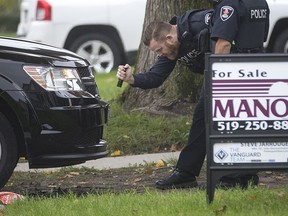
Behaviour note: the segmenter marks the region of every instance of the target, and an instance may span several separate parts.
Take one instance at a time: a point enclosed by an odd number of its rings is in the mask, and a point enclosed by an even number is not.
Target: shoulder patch
[[[226,21],[232,16],[234,12],[234,8],[233,8],[230,6],[222,6],[220,12],[220,16],[222,21]]]

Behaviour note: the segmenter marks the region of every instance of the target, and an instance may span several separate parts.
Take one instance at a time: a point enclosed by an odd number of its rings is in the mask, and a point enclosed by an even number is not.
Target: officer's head
[[[177,29],[175,25],[171,25],[170,23],[166,22],[162,22],[154,21],[149,24],[145,30],[143,37],[143,42],[150,50],[154,52],[159,56],[164,56],[171,60],[173,60],[177,59],[179,51],[180,44],[178,40],[177,33]]]

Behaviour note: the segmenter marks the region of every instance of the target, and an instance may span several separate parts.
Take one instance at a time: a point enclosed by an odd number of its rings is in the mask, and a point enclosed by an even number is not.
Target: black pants
[[[206,154],[206,143],[205,120],[205,112],[204,91],[204,87],[202,87],[199,100],[195,108],[193,116],[192,123],[189,134],[188,142],[186,146],[182,150],[179,157],[176,167],[180,169],[190,173],[196,176],[198,176],[201,170]]]

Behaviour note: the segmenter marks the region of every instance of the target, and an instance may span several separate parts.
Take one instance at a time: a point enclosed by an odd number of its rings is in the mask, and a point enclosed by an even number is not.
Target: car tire
[[[275,43],[273,47],[273,52],[276,53],[288,53],[288,29],[287,29],[283,31],[282,32],[275,40]]]
[[[11,125],[7,119],[4,115],[0,113],[0,126],[1,124],[0,131],[0,189],[3,188],[11,176],[14,170],[19,158],[17,151],[17,145],[14,131]]]
[[[108,73],[114,68],[118,66],[121,62],[121,56],[123,56],[118,45],[111,39],[107,35],[97,33],[82,35],[75,40],[69,49],[82,57],[88,60],[93,67],[96,73]]]

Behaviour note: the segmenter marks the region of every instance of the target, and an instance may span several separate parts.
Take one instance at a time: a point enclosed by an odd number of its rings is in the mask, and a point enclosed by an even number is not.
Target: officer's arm
[[[133,87],[138,87],[144,89],[158,88],[168,77],[173,70],[177,62],[177,60],[169,60],[168,58],[164,57],[159,57],[153,66],[147,72],[143,73],[138,73],[133,75],[134,81]]]
[[[219,38],[218,39],[215,45],[215,54],[229,54],[231,49],[231,43],[229,41]]]

